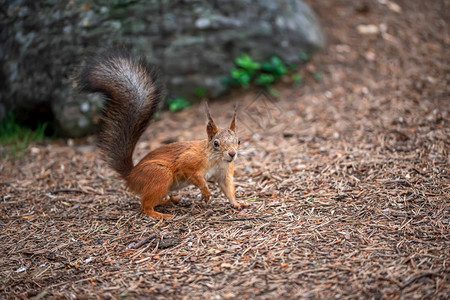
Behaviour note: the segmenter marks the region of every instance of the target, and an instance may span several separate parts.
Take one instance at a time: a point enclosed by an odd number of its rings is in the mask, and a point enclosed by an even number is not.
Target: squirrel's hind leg
[[[160,219],[161,218],[169,218],[173,215],[160,213],[155,211],[154,208],[159,205],[166,205],[170,203],[172,201],[166,199],[166,196],[162,196],[162,198],[160,193],[149,193],[142,196],[142,210],[148,215],[154,218]]]
[[[137,181],[143,183],[141,186],[141,192],[142,210],[148,215],[154,218],[169,218],[173,215],[160,213],[155,211],[154,208],[159,205],[166,205],[167,203],[166,197],[172,185],[173,177],[172,173],[168,167],[158,163],[150,162],[137,167],[136,173]]]

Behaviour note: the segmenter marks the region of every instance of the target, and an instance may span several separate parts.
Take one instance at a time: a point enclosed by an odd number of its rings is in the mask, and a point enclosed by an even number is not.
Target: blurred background
[[[11,0],[1,1],[0,86],[0,120],[27,125],[48,135],[71,137],[79,137],[92,132],[96,126],[97,116],[102,103],[98,96],[80,95],[74,87],[72,77],[87,56],[112,47],[125,48],[137,55],[142,55],[161,69],[168,87],[167,109],[179,110],[204,97],[219,97],[234,87],[247,87],[253,84],[266,88],[279,78],[308,60],[311,54],[324,46],[324,36],[315,15],[308,5],[298,0],[263,1],[235,0],[230,1],[128,0],[76,0],[56,1]]]

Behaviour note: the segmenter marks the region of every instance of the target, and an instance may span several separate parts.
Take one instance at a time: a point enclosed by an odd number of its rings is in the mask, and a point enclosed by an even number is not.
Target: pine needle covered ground
[[[226,125],[230,119],[235,101],[241,103],[239,119],[242,147],[237,161],[236,182],[238,199],[252,203],[250,208],[239,212],[232,209],[217,188],[213,187],[213,202],[202,204],[195,188],[181,190],[182,201],[177,205],[158,209],[175,215],[169,220],[153,220],[140,212],[139,199],[127,191],[123,183],[99,158],[93,138],[68,142],[62,141],[35,144],[25,152],[25,157],[0,160],[0,298],[71,298],[214,299],[373,298],[412,299],[421,298],[446,299],[450,292],[450,211],[449,32],[448,1],[309,1],[320,18],[328,37],[328,48],[300,70],[302,83],[281,83],[275,86],[280,95],[275,102],[251,89],[210,104],[218,124]],[[196,106],[179,113],[163,113],[145,134],[135,151],[137,159],[164,142],[205,138],[203,106]]]

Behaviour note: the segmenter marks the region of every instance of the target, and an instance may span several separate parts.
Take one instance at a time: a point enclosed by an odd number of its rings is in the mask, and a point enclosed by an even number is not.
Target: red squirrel
[[[205,101],[207,120],[207,139],[195,141],[176,142],[164,145],[148,153],[138,164],[134,165],[132,157],[136,144],[148,125],[164,98],[164,86],[157,70],[143,59],[132,57],[129,53],[118,51],[110,51],[101,55],[93,56],[80,71],[77,77],[77,84],[83,92],[100,92],[105,98],[104,110],[101,117],[102,127],[99,133],[99,147],[106,163],[123,178],[130,189],[141,196],[142,209],[146,214],[155,218],[168,218],[173,215],[156,212],[154,208],[159,205],[167,205],[180,199],[176,197],[168,197],[169,191],[176,190],[192,183],[201,190],[202,200],[207,202],[210,198],[210,191],[206,181],[216,181],[232,206],[237,209],[248,207],[246,203],[236,202],[234,182],[234,162],[237,156],[240,142],[236,134],[236,108],[229,128],[221,129],[216,125]]]

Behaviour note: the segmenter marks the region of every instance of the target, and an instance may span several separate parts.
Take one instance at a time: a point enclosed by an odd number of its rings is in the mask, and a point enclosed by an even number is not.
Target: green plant
[[[205,97],[206,93],[206,89],[204,88],[197,88],[194,90],[194,94],[197,98],[201,98]]]
[[[291,77],[293,82],[296,83],[300,83],[302,80],[302,76],[299,74],[293,74]]]
[[[249,73],[250,75],[261,68],[261,64],[252,60],[247,54],[243,54],[243,55],[237,58],[236,59],[235,61],[236,65],[237,65]]]
[[[321,81],[323,78],[323,74],[319,72],[314,72],[313,74],[313,78],[318,81]]]
[[[307,52],[303,51],[302,50],[299,54],[299,58],[304,61],[308,61],[309,59],[309,54]]]
[[[271,74],[277,79],[287,73],[287,68],[283,61],[279,58],[275,56],[272,56],[269,61],[265,62],[262,66],[262,70],[266,72]]]
[[[273,88],[269,88],[269,92],[272,96],[277,97],[281,96],[280,95],[280,92],[277,90]]]
[[[272,84],[275,80],[275,76],[271,74],[263,73],[261,74],[259,74],[255,79],[255,83],[258,85],[264,86],[268,86]]]
[[[166,99],[166,102],[169,106],[169,110],[172,111],[178,111],[189,107],[193,104],[185,99],[186,98],[176,97],[178,98],[170,99],[171,98]]]
[[[226,85],[233,87],[240,86],[246,88],[253,84],[267,88],[268,88],[277,80],[288,73],[291,67],[288,67],[279,57],[273,56],[268,61],[260,62],[254,61],[249,55],[243,54],[235,59],[235,63],[236,67],[233,67],[230,72],[230,75],[223,78],[222,82]]]
[[[12,111],[0,122],[0,143],[2,146],[0,149],[0,155],[7,154],[16,154],[20,151],[28,147],[29,143],[43,139],[48,123],[43,123],[39,124],[35,130],[31,129],[22,125],[17,122]]]
[[[243,69],[237,68],[233,68],[231,71],[232,80],[244,87],[248,87],[251,79],[251,74],[247,71]]]

